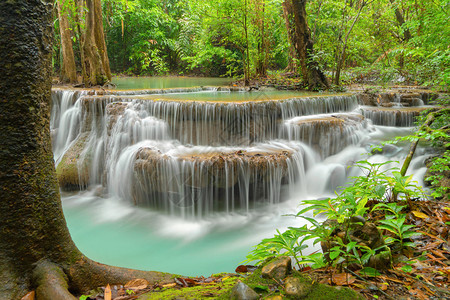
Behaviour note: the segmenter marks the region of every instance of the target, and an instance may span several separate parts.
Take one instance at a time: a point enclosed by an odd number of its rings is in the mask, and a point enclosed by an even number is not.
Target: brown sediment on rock
[[[184,185],[195,189],[210,187],[217,189],[226,189],[235,186],[239,180],[241,172],[246,172],[249,184],[263,184],[268,183],[275,168],[282,178],[288,177],[288,161],[292,156],[294,152],[285,150],[275,151],[252,151],[240,150],[232,152],[213,152],[194,153],[175,156],[169,156],[162,154],[159,150],[150,148],[141,148],[136,155],[136,160],[134,164],[134,171],[137,182],[138,190],[148,193],[154,192],[163,193],[179,189],[177,184],[180,180]],[[135,203],[140,203],[142,200],[139,192],[135,192]]]
[[[375,106],[380,106],[389,107],[395,105],[401,104],[404,106],[418,106],[422,102],[425,104],[429,104],[433,100],[437,99],[440,94],[432,92],[428,90],[416,90],[412,91],[411,89],[393,89],[385,92],[373,91],[367,90],[362,93],[356,93],[358,100],[362,105]]]
[[[414,126],[414,122],[416,117],[420,115],[425,110],[432,108],[431,106],[407,107],[374,107],[366,106],[362,108],[363,115],[367,118],[372,120],[375,125],[392,126],[403,127]]]
[[[361,114],[351,113],[337,113],[324,115],[310,116],[295,118],[287,123],[287,134],[289,139],[302,141],[314,148],[325,157],[334,154],[348,146],[356,143],[360,140],[359,136],[355,133],[366,125],[365,118]]]
[[[373,111],[380,111],[396,113],[399,112],[399,113],[404,112],[420,114],[421,112],[425,110],[430,109],[429,105],[428,107],[395,107],[397,108],[391,107],[364,107],[364,110]]]

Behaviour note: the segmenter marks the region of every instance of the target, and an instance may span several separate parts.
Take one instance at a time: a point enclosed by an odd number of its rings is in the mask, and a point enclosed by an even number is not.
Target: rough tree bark
[[[289,60],[287,68],[288,71],[294,72],[298,69],[297,63],[298,59],[297,54],[295,47],[297,43],[297,36],[295,32],[295,27],[291,21],[291,16],[293,16],[292,5],[292,0],[286,0],[282,3],[283,11],[283,15],[285,20],[285,24],[288,35],[290,47],[289,45]]]
[[[73,49],[73,45],[72,41],[71,34],[68,17],[67,4],[67,0],[61,0],[57,2],[57,7],[58,13],[62,52],[63,61],[61,69],[61,80],[64,82],[73,83],[77,83],[77,78],[75,61]]]
[[[310,30],[307,23],[306,16],[307,18],[306,9],[306,0],[292,0],[292,8],[294,15],[295,32],[297,37],[295,47],[299,61],[302,75],[310,90],[320,90],[327,89],[330,87],[328,80],[324,74],[320,69],[318,63],[312,59],[314,53]]]
[[[107,56],[106,45],[104,39],[102,18],[101,11],[101,4],[100,0],[86,0],[87,12],[85,18],[86,19],[83,48],[84,52],[84,58],[81,59],[85,65],[86,74],[88,78],[84,85],[92,86],[105,84],[111,80],[111,74],[109,66],[109,61]]]
[[[51,148],[49,124],[50,114],[52,18],[52,0],[0,1],[0,93],[0,287],[0,300],[19,299],[30,290],[36,290],[37,299],[75,299],[69,291],[77,293],[108,283],[123,283],[130,279],[138,277],[145,278],[151,282],[169,280],[169,275],[156,272],[146,272],[106,266],[89,260],[77,249],[70,237],[62,211]]]
[[[108,56],[107,55],[107,50],[104,32],[103,27],[102,8],[101,4],[101,0],[94,0],[95,6],[94,4],[95,13],[94,11],[95,23],[95,32],[94,30],[95,41],[98,48],[99,54],[100,54],[105,71],[107,77],[110,82],[111,78],[111,74]]]

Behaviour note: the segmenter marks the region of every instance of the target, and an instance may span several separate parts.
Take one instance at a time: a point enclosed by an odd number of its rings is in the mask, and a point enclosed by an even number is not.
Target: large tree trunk
[[[79,38],[78,40],[80,52],[81,67],[82,75],[82,83],[86,84],[89,81],[86,69],[86,56],[84,50],[84,46],[85,36],[84,32],[81,27],[83,16],[84,18],[84,11],[83,7],[84,3],[84,0],[75,0],[75,4],[76,6],[77,12],[75,17],[77,26],[77,30]]]
[[[19,299],[30,290],[36,290],[37,299],[76,299],[68,291],[80,292],[105,283],[119,283],[137,277],[147,278],[152,282],[169,279],[168,275],[154,272],[145,272],[105,266],[91,261],[82,255],[71,240],[62,211],[51,148],[49,124],[50,114],[52,18],[53,1],[49,0],[10,0],[0,2],[0,74],[0,157],[0,300]]]
[[[295,32],[297,37],[295,47],[299,61],[303,78],[310,90],[321,90],[329,88],[329,83],[323,72],[320,69],[317,62],[313,60],[313,56],[314,52],[313,47],[313,42],[311,38],[311,34],[306,19],[307,16],[306,11],[306,0],[292,0],[292,9],[294,14]]]
[[[57,4],[61,41],[63,61],[61,68],[61,80],[64,82],[77,83],[77,78],[75,60],[74,56],[72,40],[68,17],[67,4],[67,0],[59,0]]]
[[[106,45],[104,41],[101,8],[101,4],[99,0],[86,0],[86,6],[88,11],[86,14],[84,41],[83,49],[84,51],[84,57],[83,61],[88,79],[88,82],[84,83],[89,86],[103,85],[112,79],[109,67],[109,62],[106,51]]]
[[[295,47],[298,43],[297,42],[297,35],[295,32],[295,26],[291,20],[293,15],[292,4],[292,0],[286,0],[282,3],[283,11],[283,15],[285,20],[285,24],[288,35],[290,47],[289,45],[289,60],[287,69],[292,72],[296,72],[298,68],[297,64],[298,60],[297,52]]]
[[[94,4],[95,13],[94,11],[95,22],[94,20],[95,26],[94,34],[95,36],[95,40],[99,53],[101,57],[104,69],[107,77],[110,82],[112,77],[111,74],[109,60],[107,54],[107,50],[105,38],[104,33],[103,24],[102,11],[101,0],[94,0]]]

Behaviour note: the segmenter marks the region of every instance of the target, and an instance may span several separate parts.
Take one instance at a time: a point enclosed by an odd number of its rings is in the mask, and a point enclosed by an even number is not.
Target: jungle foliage
[[[286,13],[286,6],[293,0],[213,0],[209,1],[189,0],[103,0],[102,5],[105,36],[112,73],[140,75],[188,74],[214,76],[243,76],[248,79],[264,76],[271,70],[291,71],[300,74],[287,29],[294,18],[293,14]],[[384,82],[405,82],[437,86],[445,90],[450,82],[450,26],[450,0],[322,0],[307,2],[306,10],[308,23],[314,45],[312,58],[335,84],[361,81]],[[65,1],[65,9],[74,12],[87,10],[85,1]],[[76,17],[70,17],[70,25],[74,42],[79,39],[77,31],[79,25]],[[62,60],[59,47],[54,48],[54,68],[59,71]],[[55,20],[55,37],[60,40],[59,21]]]

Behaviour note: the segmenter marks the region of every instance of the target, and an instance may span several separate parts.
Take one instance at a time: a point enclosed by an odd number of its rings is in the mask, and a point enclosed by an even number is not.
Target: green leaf
[[[349,252],[353,249],[354,249],[357,243],[358,242],[351,242],[347,244],[346,247],[347,252]]]
[[[412,272],[412,268],[413,269],[411,265],[407,264],[403,266],[402,265],[401,269],[403,272],[408,273]]]
[[[384,194],[385,194],[386,188],[384,185],[377,185],[376,187],[375,185],[374,191],[375,193],[380,199],[383,198]]]
[[[374,277],[382,275],[375,269],[370,267],[365,267],[358,272],[363,276]]]
[[[331,260],[333,260],[339,256],[340,255],[340,251],[334,251],[330,252],[329,256]]]

